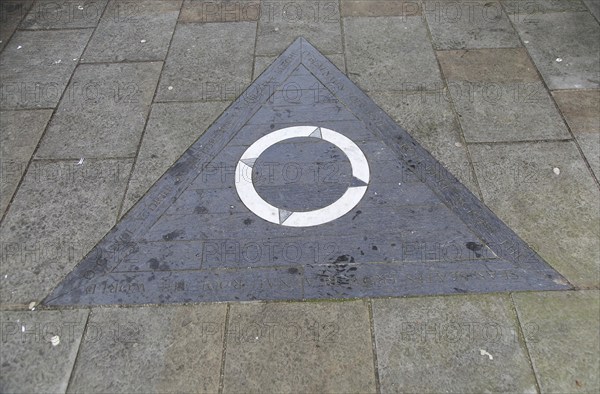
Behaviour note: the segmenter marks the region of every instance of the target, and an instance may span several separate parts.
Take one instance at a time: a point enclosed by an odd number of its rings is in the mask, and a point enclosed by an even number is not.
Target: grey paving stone
[[[253,79],[256,79],[278,56],[256,56],[254,64],[254,72]],[[343,54],[330,54],[325,56],[340,70],[345,73],[345,60]]]
[[[156,307],[93,309],[74,370],[68,392],[120,393],[179,392],[198,392],[215,393],[218,389],[227,305],[207,304],[200,306]]]
[[[597,178],[600,178],[600,116],[598,115],[600,111],[600,90],[577,90],[575,91],[554,91],[553,95],[559,107],[576,138],[585,156]]]
[[[434,47],[438,49],[459,49],[517,47],[521,45],[519,39],[501,5],[499,1],[484,1],[486,0],[448,2],[435,0],[431,1],[425,0],[423,4],[423,11],[430,29]]]
[[[469,160],[467,148],[462,136],[456,116],[452,110],[449,98],[441,92],[427,93],[426,92],[397,92],[375,93],[371,95],[374,101],[384,109],[397,123],[403,127],[440,161],[445,164],[450,171],[454,175],[477,196],[479,196],[476,179]]]
[[[591,13],[596,17],[596,19],[600,21],[600,3],[596,0],[583,0],[586,5]]]
[[[132,165],[131,160],[110,160],[100,161],[86,160],[79,166],[76,161],[33,161],[0,229],[3,261],[0,270],[0,295],[3,303],[26,305],[31,301],[40,301],[57,283],[101,238],[115,223],[118,208],[124,193],[126,181]]]
[[[467,142],[485,142],[564,139],[571,137],[550,95],[536,73],[524,49],[487,49],[485,50],[455,51],[438,52],[440,63],[447,79],[449,92],[459,116]]]
[[[536,392],[536,384],[532,369],[529,364],[525,347],[518,337],[518,324],[508,295],[463,295],[443,298],[438,297],[373,300],[373,319],[381,393],[404,392],[408,393],[425,392],[437,393],[442,392],[469,393],[492,392]]]
[[[56,106],[65,88],[81,54],[92,32],[91,28],[78,30],[32,31],[17,31],[12,37],[9,43],[0,54],[0,67],[2,74],[0,108],[4,109],[25,108],[50,108]]]
[[[565,12],[587,11],[585,4],[580,0],[529,0],[525,1],[521,0],[501,0],[507,13],[512,14],[530,15],[540,13]]]
[[[596,88],[600,87],[600,64],[598,60],[598,42],[600,38],[600,27],[597,20],[588,12],[565,12],[561,13],[517,14],[509,16],[513,23],[536,65],[550,89]]]
[[[181,5],[181,0],[151,0],[131,2],[125,2],[118,0],[110,3],[91,40],[82,58],[82,62],[107,62],[164,60],[167,54],[168,48],[176,23]]]
[[[136,152],[161,70],[162,62],[145,63],[82,65],[78,67],[41,142],[36,155],[37,158],[69,158],[134,157]]]
[[[70,0],[60,0],[52,1],[42,0],[35,3],[19,27],[25,29],[66,29],[96,27],[108,1],[109,0],[82,0],[78,1]]]
[[[20,111],[0,111],[0,129],[2,132],[0,135],[0,155],[1,159],[0,166],[0,216],[4,214],[13,195],[44,130],[49,119],[52,114],[52,110],[32,110],[30,111],[22,110]]]
[[[30,7],[33,3],[33,0],[15,0],[13,1],[4,1],[0,3],[0,51],[3,49],[10,38],[21,21],[25,16]]]
[[[206,102],[204,103],[158,103],[153,105],[129,186],[121,213],[123,214],[136,202],[141,198],[148,189],[183,153],[210,125],[227,107],[228,102]]]
[[[260,0],[238,0],[234,1],[226,0],[207,1],[189,0],[185,0],[180,16],[181,22],[231,22],[258,21],[261,15],[262,9]]]
[[[228,101],[237,97],[251,80],[254,47],[256,28],[256,22],[245,22],[233,23],[181,24],[176,29],[159,85],[156,101],[213,101],[217,100]]]
[[[63,310],[59,311],[10,312],[4,311],[0,312],[0,331],[1,335],[0,352],[0,386],[3,392],[9,393],[62,392],[66,391],[73,365],[75,361],[85,326],[88,314],[88,310]],[[53,337],[58,337],[58,343],[54,346],[52,341]]]
[[[256,55],[278,55],[298,37],[302,36],[312,43],[315,47],[325,54],[338,53],[343,53],[340,13],[338,1],[323,0],[292,2],[285,0],[274,0],[261,3],[261,14],[258,26],[258,36],[256,42]]]
[[[600,376],[598,372],[600,365],[600,335],[598,317],[600,295],[598,291],[579,291],[575,292],[519,293],[513,295],[523,332],[532,362],[542,393],[595,393],[600,391]]]
[[[406,0],[341,0],[341,13],[343,17],[356,17],[367,16],[371,17],[386,16],[416,16],[421,15],[422,9],[421,5],[418,1]]]
[[[367,306],[362,300],[353,302],[317,303],[231,304],[229,317],[223,388],[224,393],[301,392],[311,392],[370,393],[375,392],[375,376]]]
[[[381,17],[376,19],[372,18],[345,18],[344,22],[347,68],[349,77],[364,90],[413,90],[424,89],[438,89],[441,85],[441,76],[433,50],[428,38],[425,23],[421,17]]]
[[[543,142],[505,145],[501,144],[487,145],[483,144],[471,145],[470,149],[475,165],[475,169],[485,202],[500,218],[527,242],[549,263],[571,282],[581,287],[598,286],[599,281],[600,243],[600,209],[597,203],[600,193],[574,142]]]

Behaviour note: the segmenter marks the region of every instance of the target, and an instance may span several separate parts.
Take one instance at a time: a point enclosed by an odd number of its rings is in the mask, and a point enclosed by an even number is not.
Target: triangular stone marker
[[[47,305],[146,304],[244,300],[287,300],[447,294],[478,292],[570,289],[570,285],[353,83],[302,37],[298,39],[257,79],[181,157],[43,302]]]

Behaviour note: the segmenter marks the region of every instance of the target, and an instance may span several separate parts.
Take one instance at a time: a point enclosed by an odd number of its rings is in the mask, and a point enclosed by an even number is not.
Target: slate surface
[[[137,304],[211,301],[345,298],[423,294],[443,294],[541,289],[554,290],[571,288],[566,282],[408,134],[392,120],[307,41],[300,37],[267,69],[183,155],[76,268],[44,301],[50,305],[79,304]],[[236,165],[243,152],[262,134],[299,124],[324,127],[324,122],[355,142],[365,154],[372,174],[365,197],[345,215],[322,225],[309,227],[288,227],[264,221],[244,206],[236,192]],[[277,144],[264,156],[274,165],[260,170],[279,174],[258,185],[263,198],[281,202],[286,197],[298,209],[311,210],[325,205],[348,185],[348,168],[334,146],[324,141],[311,149],[306,141],[292,141],[286,146]],[[293,183],[281,169],[294,162],[296,173],[310,174]],[[338,174],[329,177],[309,176],[327,171],[327,163],[337,168]],[[315,189],[324,195],[326,202],[314,198]]]

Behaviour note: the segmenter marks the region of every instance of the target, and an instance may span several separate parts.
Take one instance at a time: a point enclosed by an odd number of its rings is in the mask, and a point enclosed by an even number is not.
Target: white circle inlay
[[[369,165],[363,152],[352,140],[337,132],[326,128],[311,126],[295,126],[277,130],[264,136],[251,145],[242,155],[236,167],[237,180],[235,184],[238,195],[247,208],[259,217],[273,223],[293,227],[306,227],[320,225],[334,220],[346,214],[358,204],[366,192],[370,177]],[[326,207],[306,212],[293,212],[278,208],[268,203],[257,193],[252,180],[252,169],[256,161],[265,150],[277,143],[290,139],[301,137],[307,137],[318,138],[333,144],[343,151],[349,160],[352,168],[353,182],[339,199]]]

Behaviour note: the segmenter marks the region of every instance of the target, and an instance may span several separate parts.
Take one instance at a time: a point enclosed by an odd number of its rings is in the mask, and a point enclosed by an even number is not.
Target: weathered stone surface
[[[519,34],[546,83],[551,90],[558,89],[567,89],[596,88],[600,87],[600,64],[598,60],[598,42],[600,38],[600,27],[597,20],[588,12],[560,12],[556,13],[518,14],[510,16]]]
[[[92,28],[96,26],[109,0],[82,0],[78,1],[66,0],[58,0],[56,1],[37,1],[29,11],[26,17],[21,24],[20,28],[27,29],[63,29],[86,28]]]
[[[32,301],[39,302],[101,238],[115,223],[117,212],[122,200],[128,175],[132,164],[131,160],[87,160],[80,164],[75,161],[33,161],[0,228],[0,239],[3,259],[0,269],[0,297],[3,303],[26,305]]]
[[[0,51],[3,49],[10,38],[21,21],[25,16],[33,3],[33,0],[20,0],[15,1],[5,1],[0,3]]]
[[[262,3],[260,19],[258,23],[258,34],[256,42],[256,55],[279,55],[294,40],[298,37],[304,37],[311,42],[324,54],[343,53],[339,6],[337,1],[322,0],[294,2],[290,2],[286,0],[275,0]]]
[[[533,372],[529,364],[525,346],[520,339],[518,323],[508,295],[464,295],[443,298],[439,297],[373,300],[373,317],[375,341],[378,353],[378,368],[382,392],[449,392],[464,393],[497,392],[517,392],[536,393],[536,384]]]
[[[597,291],[531,293],[517,293],[513,295],[517,311],[534,370],[542,393],[582,392],[592,393],[600,391],[600,379],[598,373],[600,366],[600,333],[598,317],[600,295]]]
[[[477,0],[473,1],[454,1],[450,2],[435,0],[424,0],[422,12],[426,17],[431,33],[433,44],[436,49],[461,49],[517,47],[521,45],[519,39],[501,5],[498,1]]]
[[[82,62],[88,62],[152,61],[164,60],[167,54],[168,48],[176,23],[181,5],[181,0],[148,0],[131,2],[114,1],[110,3],[92,38],[83,55]]]
[[[157,181],[160,177],[183,153],[189,146],[201,136],[204,131],[227,106],[228,102],[206,102],[204,103],[158,103],[153,105],[129,185],[121,213],[124,214],[133,204],[139,200],[153,183]]]
[[[0,386],[3,392],[18,393],[49,392],[61,393],[66,391],[73,366],[75,362],[88,315],[88,310],[65,310],[61,311],[40,311],[14,312],[4,311],[0,312],[0,331],[1,335],[0,350]]]
[[[409,0],[341,0],[341,13],[343,17],[358,17],[403,16],[417,16],[422,14],[422,7],[418,2]]]
[[[19,111],[0,111],[0,130],[2,130],[0,137],[0,157],[2,158],[0,172],[1,176],[0,203],[0,216],[2,216],[7,208],[10,201],[17,188],[19,182],[26,169],[30,159],[36,147],[49,119],[52,114],[51,110],[23,110]]]
[[[380,17],[375,24],[373,18],[344,18],[344,27],[348,76],[363,89],[368,91],[387,90],[402,90],[439,89],[442,85],[441,76],[431,44],[427,37],[427,30],[424,20],[420,17]]]
[[[179,19],[183,22],[241,22],[258,21],[263,11],[260,0],[239,0],[235,1],[225,0],[208,1],[188,0],[184,0]]]
[[[91,28],[77,30],[27,31],[18,31],[13,35],[8,44],[0,54],[0,68],[2,72],[2,95],[0,99],[0,108],[4,109],[31,108],[52,108],[57,105],[82,52],[92,32]]]
[[[224,392],[239,393],[286,392],[317,392],[372,393],[376,391],[373,357],[369,325],[369,316],[366,304],[361,301],[337,303],[280,303],[258,304],[232,304],[229,315],[223,387]]]
[[[218,390],[226,311],[226,304],[183,306],[166,308],[146,307],[127,309],[117,308],[92,310],[69,388],[69,392],[118,393],[139,393],[158,392],[165,393],[200,392],[213,393]]]
[[[570,135],[550,95],[535,71],[525,50],[521,49],[490,49],[484,50],[438,52],[441,65],[448,82],[449,95],[454,102],[467,142],[487,142],[568,139]]]
[[[68,159],[91,158],[134,157],[137,150],[161,70],[162,62],[147,63],[99,64],[86,64],[78,67],[59,105],[58,111],[52,120],[36,154],[36,158],[55,158]]]
[[[574,142],[542,142],[513,145],[495,144],[491,145],[479,144],[469,146],[485,203],[506,223],[512,228],[548,262],[571,282],[582,287],[597,287],[599,282],[600,246],[600,208],[597,203],[600,195],[591,175]]]
[[[180,24],[175,32],[163,72],[156,97],[156,101],[227,101],[235,99],[245,88],[252,78],[252,67],[256,29],[256,22],[241,22],[237,23],[206,23],[202,24],[188,23]]]
[[[584,154],[586,159],[589,163],[597,178],[600,178],[600,117],[598,114],[600,111],[600,90],[577,90],[575,91],[554,91],[553,95],[559,107]]]

